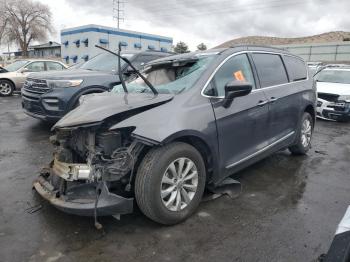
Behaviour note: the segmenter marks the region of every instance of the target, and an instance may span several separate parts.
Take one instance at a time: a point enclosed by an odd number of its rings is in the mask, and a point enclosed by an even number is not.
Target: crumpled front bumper
[[[125,198],[110,192],[106,183],[97,184],[95,183],[84,183],[68,189],[65,195],[61,195],[58,190],[51,182],[48,174],[41,174],[33,183],[35,189],[40,195],[58,209],[68,213],[83,216],[94,216],[96,211],[96,216],[102,216],[119,215],[132,213],[133,209],[133,198]],[[100,192],[97,204],[96,203],[96,191]],[[98,186],[99,190],[95,190]]]
[[[316,110],[317,112],[317,117],[321,118],[322,119],[336,121],[341,121],[345,122],[350,121],[350,108],[349,103],[340,103],[330,102],[322,99],[318,99],[318,105]]]

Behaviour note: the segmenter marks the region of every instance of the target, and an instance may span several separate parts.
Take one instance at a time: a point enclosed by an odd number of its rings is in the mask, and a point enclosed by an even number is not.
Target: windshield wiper
[[[120,69],[121,69],[121,59],[127,63],[143,81],[144,81],[154,94],[155,95],[159,94],[158,93],[158,92],[154,87],[132,64],[128,59],[122,56],[121,55],[121,46],[119,43],[119,48],[118,53],[116,53],[110,50],[98,45],[95,45],[95,48],[96,47],[112,54],[118,57],[119,59],[119,77],[121,81],[124,91],[124,92],[128,93],[125,82],[123,76],[123,75]]]

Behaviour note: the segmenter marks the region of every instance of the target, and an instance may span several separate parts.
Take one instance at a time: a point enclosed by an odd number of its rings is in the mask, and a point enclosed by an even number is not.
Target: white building
[[[148,50],[171,51],[173,42],[172,37],[167,37],[126,30],[119,29],[91,24],[83,26],[61,30],[61,40],[62,46],[61,55],[64,61],[68,64],[72,64],[87,60],[104,51],[95,47],[96,44],[115,51],[118,49],[119,42],[123,44],[123,49],[128,50]]]

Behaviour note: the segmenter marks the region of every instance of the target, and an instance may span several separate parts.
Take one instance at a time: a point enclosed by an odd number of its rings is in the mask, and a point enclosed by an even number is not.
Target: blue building
[[[91,24],[83,26],[61,30],[61,41],[62,45],[61,54],[63,60],[68,64],[72,64],[87,60],[92,57],[102,52],[104,52],[94,46],[97,44],[115,51],[118,47],[119,43],[122,43],[123,49],[128,50],[148,50],[171,51],[173,42],[172,38],[168,37],[132,31],[119,29]]]

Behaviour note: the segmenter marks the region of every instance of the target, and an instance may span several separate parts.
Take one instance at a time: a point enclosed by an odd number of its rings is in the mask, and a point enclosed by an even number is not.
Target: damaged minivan
[[[309,77],[304,60],[285,51],[269,47],[238,46],[230,48],[183,54],[162,58],[149,63],[141,74],[116,87],[110,92],[87,95],[82,98],[78,107],[69,113],[53,127],[55,134],[50,140],[55,147],[54,157],[49,167],[44,169],[34,183],[36,191],[58,209],[73,214],[98,217],[110,215],[117,216],[133,212],[135,199],[138,206],[147,217],[159,223],[169,225],[178,223],[189,217],[197,209],[206,187],[218,188],[234,173],[280,150],[288,148],[294,154],[306,154],[310,148],[315,119],[316,93],[313,80]]]

